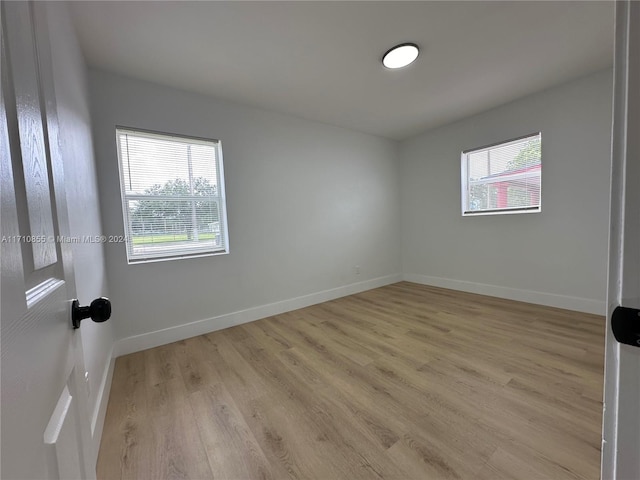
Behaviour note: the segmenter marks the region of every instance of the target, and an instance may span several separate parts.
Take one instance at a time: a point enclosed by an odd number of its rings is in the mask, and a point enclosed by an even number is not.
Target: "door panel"
[[[621,297],[621,306],[640,309],[640,2],[629,2],[626,11],[627,28],[626,91],[626,132],[624,172],[625,182],[623,243]],[[620,344],[619,362],[617,469],[617,479],[640,479],[640,348]]]
[[[76,375],[73,371],[58,401],[44,433],[44,442],[49,448],[49,454],[48,464],[53,467],[50,473],[50,478],[77,480],[86,478],[82,463],[81,456],[76,444],[78,424],[78,401],[71,395],[69,386]]]
[[[6,24],[6,38],[11,54],[11,69],[14,79],[18,80],[13,84],[17,114],[26,202],[28,210],[29,235],[45,238],[49,237],[54,238],[53,217],[47,157],[45,150],[45,140],[37,66],[33,31],[31,27],[31,13],[28,4],[21,7],[13,9],[11,21]],[[55,263],[57,259],[55,242],[34,241],[30,243],[34,271]]]
[[[611,224],[608,299],[608,321],[605,366],[605,405],[603,425],[602,479],[639,479],[640,473],[640,348],[618,344],[611,331],[611,320],[614,308],[620,306],[640,309],[640,187],[640,101],[640,2],[621,1],[616,3],[616,34],[612,165]]]
[[[2,426],[0,474],[2,478],[95,478],[95,456],[91,449],[87,394],[85,389],[81,337],[72,330],[70,322],[70,299],[76,296],[70,247],[54,242],[58,234],[68,235],[62,163],[58,149],[55,91],[51,82],[50,62],[45,5],[22,2],[2,2],[0,6],[2,22],[2,99],[0,115],[2,216],[1,329],[2,407],[0,411]]]

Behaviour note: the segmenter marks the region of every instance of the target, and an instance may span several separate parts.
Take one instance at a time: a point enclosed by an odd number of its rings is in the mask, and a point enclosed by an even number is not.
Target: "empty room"
[[[640,45],[640,1],[615,1],[121,1],[1,1],[2,43],[0,133],[2,216],[0,475],[3,479],[467,479],[640,479],[640,223]]]

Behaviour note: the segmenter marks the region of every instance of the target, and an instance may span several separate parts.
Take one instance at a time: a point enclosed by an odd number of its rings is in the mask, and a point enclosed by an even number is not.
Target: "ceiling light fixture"
[[[382,62],[384,66],[390,69],[396,69],[404,67],[415,61],[419,54],[419,50],[417,45],[412,43],[404,43],[395,46],[386,52],[382,58]]]

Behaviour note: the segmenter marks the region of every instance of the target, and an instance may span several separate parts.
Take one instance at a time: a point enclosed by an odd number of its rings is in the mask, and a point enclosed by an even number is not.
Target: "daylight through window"
[[[462,215],[539,212],[541,209],[541,133],[532,135],[487,147],[464,151],[461,156],[462,172]]]
[[[217,141],[117,128],[116,132],[128,262],[133,263],[146,261],[228,253],[228,247],[221,143]]]

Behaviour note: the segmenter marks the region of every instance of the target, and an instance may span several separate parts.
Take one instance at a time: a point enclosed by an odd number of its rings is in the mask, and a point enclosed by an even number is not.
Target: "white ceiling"
[[[86,60],[92,66],[153,82],[396,139],[401,139],[612,65],[614,2],[265,2],[82,2],[70,4]],[[393,45],[410,41],[422,46],[417,62],[404,69],[392,71],[381,66],[381,55]]]

